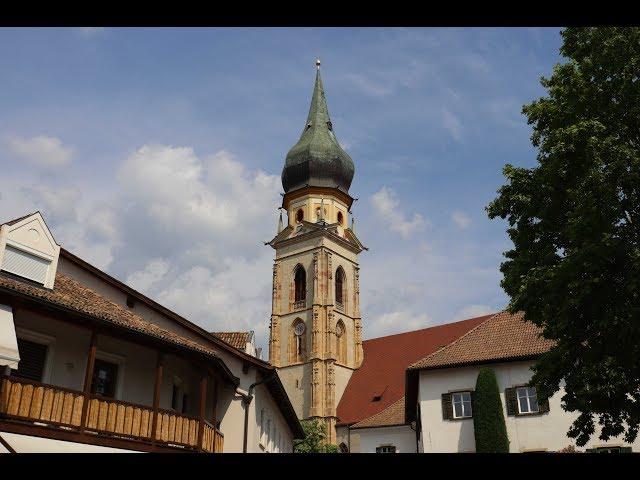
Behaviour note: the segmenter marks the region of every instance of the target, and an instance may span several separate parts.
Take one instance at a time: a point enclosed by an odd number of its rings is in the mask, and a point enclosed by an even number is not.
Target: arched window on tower
[[[345,364],[347,363],[347,336],[345,326],[341,319],[336,326],[336,359],[338,363]]]
[[[306,271],[299,263],[296,267],[294,277],[294,301],[297,303],[296,307],[303,307],[306,305],[304,303],[306,299]],[[298,304],[299,302],[302,304]]]
[[[345,276],[344,271],[342,267],[338,267],[335,277],[335,299],[336,305],[338,309],[343,310],[344,308],[344,280]]]
[[[290,363],[297,363],[305,361],[306,345],[306,326],[302,319],[298,318],[292,324],[289,347],[289,357]]]

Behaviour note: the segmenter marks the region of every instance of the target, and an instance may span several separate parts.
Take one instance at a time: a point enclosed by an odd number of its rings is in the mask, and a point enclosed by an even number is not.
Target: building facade
[[[535,387],[528,387],[536,357],[550,348],[551,342],[540,337],[538,328],[522,320],[522,316],[502,312],[491,316],[476,327],[444,347],[410,366],[407,371],[406,422],[416,422],[418,430],[418,451],[422,453],[436,453],[475,452],[474,413],[473,393],[480,368],[487,367],[493,370],[497,379],[511,453],[540,452],[555,452],[570,446],[586,452],[640,452],[640,438],[630,445],[622,437],[600,440],[598,427],[585,447],[575,447],[575,441],[566,434],[579,413],[563,411],[561,401],[564,391],[562,387],[546,402],[538,401]]]
[[[246,352],[247,342],[236,348],[87,263],[58,245],[39,212],[0,225],[0,408],[0,451],[37,452],[115,451],[292,452],[294,438],[301,438],[303,432],[276,371],[271,365]],[[260,416],[270,428],[260,428]]]
[[[362,362],[362,327],[359,300],[359,273],[358,254],[365,249],[355,234],[353,224],[349,225],[350,208],[353,202],[349,189],[354,173],[353,161],[337,142],[327,108],[318,62],[318,69],[308,117],[299,140],[288,153],[282,175],[284,193],[278,234],[269,244],[274,250],[272,313],[270,327],[269,360],[277,368],[300,419],[320,419],[326,425],[329,442],[335,443],[336,408],[352,373]],[[282,210],[287,214],[286,227],[282,220]]]

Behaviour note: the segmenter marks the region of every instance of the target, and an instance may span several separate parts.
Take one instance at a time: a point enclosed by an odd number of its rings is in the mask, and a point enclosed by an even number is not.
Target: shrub
[[[490,368],[482,368],[478,375],[474,394],[473,409],[473,415],[476,449],[477,453],[509,453],[509,442],[505,423],[504,414],[495,373]]]

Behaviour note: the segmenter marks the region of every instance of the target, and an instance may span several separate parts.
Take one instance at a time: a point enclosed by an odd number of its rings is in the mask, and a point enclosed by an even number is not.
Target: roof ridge
[[[395,336],[411,334],[437,328],[454,325],[473,320],[483,317],[487,316],[488,318],[475,327],[474,329],[488,320],[494,316],[504,312],[502,311],[491,314],[482,315],[452,322],[444,323],[427,327],[421,329],[406,331],[378,337],[363,340],[363,343],[381,339],[384,339]]]
[[[407,369],[408,370],[414,369],[417,364],[421,363],[430,358],[452,347],[460,341],[499,315],[505,313],[505,309],[490,316],[485,320],[480,323],[468,331],[451,342],[443,346],[432,353],[408,366]]]

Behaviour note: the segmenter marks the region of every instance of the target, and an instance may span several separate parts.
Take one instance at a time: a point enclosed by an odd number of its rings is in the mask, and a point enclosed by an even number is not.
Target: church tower
[[[307,120],[299,140],[288,152],[282,173],[283,197],[277,235],[268,244],[275,249],[269,351],[270,362],[278,368],[279,374],[300,419],[317,418],[326,424],[328,441],[335,443],[336,408],[352,373],[361,365],[363,357],[359,300],[359,275],[358,254],[366,249],[356,237],[353,220],[349,226],[350,209],[354,200],[348,192],[354,175],[354,162],[338,143],[329,115],[320,73],[320,63],[318,59],[315,84]],[[287,223],[283,225],[282,210],[286,211]]]

